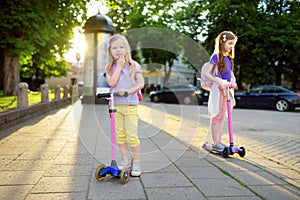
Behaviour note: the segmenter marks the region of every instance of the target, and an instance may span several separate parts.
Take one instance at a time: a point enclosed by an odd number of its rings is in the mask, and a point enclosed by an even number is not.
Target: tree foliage
[[[300,67],[299,60],[300,50],[299,46],[300,24],[300,3],[296,0],[192,0],[172,1],[151,1],[147,0],[135,1],[128,0],[124,1],[110,0],[109,7],[113,10],[109,13],[120,33],[133,28],[148,27],[165,27],[187,35],[197,41],[202,42],[206,50],[211,54],[213,50],[215,37],[221,32],[225,30],[229,30],[235,33],[239,38],[236,47],[235,70],[238,80],[239,86],[246,85],[273,84],[282,85],[282,79],[293,83],[292,87],[295,88],[299,75]],[[159,51],[153,50],[143,54],[144,58],[149,59],[162,59],[160,55],[164,55]],[[167,58],[171,58],[167,56],[161,56]]]
[[[179,35],[173,35],[169,37],[164,34],[169,34],[168,31],[164,31],[163,29],[168,29],[174,21],[173,20],[174,5],[176,5],[177,0],[151,1],[148,0],[134,1],[129,0],[125,1],[117,1],[113,0],[108,2],[108,6],[112,11],[108,14],[112,19],[118,32],[125,33],[127,32],[127,36],[130,41],[133,50],[134,48],[138,53],[134,54],[134,57],[142,63],[147,63],[148,70],[153,70],[158,66],[163,66],[165,73],[164,85],[168,84],[168,80],[170,76],[173,61],[180,52],[182,52],[182,44],[178,41],[180,41]],[[161,29],[143,29],[135,31],[127,31],[134,29],[142,28],[144,27],[155,27]],[[135,43],[136,40],[140,43]]]
[[[0,78],[3,84],[4,95],[9,95],[16,94],[16,86],[19,81],[19,62],[21,57],[22,71],[23,74],[30,77],[34,76],[42,78],[53,76],[59,76],[66,75],[66,64],[62,58],[63,53],[67,51],[70,46],[69,42],[73,35],[73,28],[76,26],[82,26],[82,22],[85,18],[87,0],[82,0],[78,1],[70,0],[41,1],[37,0],[15,0],[11,1],[7,0],[2,0],[0,10],[0,23],[1,37],[0,41],[1,57],[1,71],[3,71],[4,76]]]

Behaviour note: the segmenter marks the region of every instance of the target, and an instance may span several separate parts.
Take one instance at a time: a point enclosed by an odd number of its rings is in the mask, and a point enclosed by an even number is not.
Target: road
[[[240,109],[233,109],[233,124],[234,140],[235,144],[245,146],[248,152],[254,153],[257,157],[251,157],[249,161],[261,162],[262,167],[267,167],[265,161],[279,163],[279,168],[271,170],[280,171],[281,166],[282,169],[289,168],[299,176],[300,172],[300,123],[299,125],[300,113],[298,109],[292,112],[281,112],[270,110]],[[143,105],[160,112],[169,114],[178,118],[177,121],[183,121],[183,123],[189,123],[201,127],[205,130],[207,139],[211,141],[211,136],[209,132],[209,123],[210,119],[207,113],[207,106],[205,105],[198,106],[192,105],[164,104],[164,103],[155,104],[151,102],[143,102]],[[223,139],[228,141],[227,128],[227,120],[223,130]],[[260,160],[264,157],[264,161]]]

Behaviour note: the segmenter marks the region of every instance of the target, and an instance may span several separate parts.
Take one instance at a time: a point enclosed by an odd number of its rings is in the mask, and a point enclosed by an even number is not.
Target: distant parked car
[[[300,107],[300,93],[295,92],[286,88],[280,86],[270,85],[264,85],[266,86],[261,86],[253,88],[245,92],[235,93],[236,107],[261,108],[271,109],[275,109],[279,111],[283,111],[292,110],[296,108],[294,107]]]
[[[163,87],[161,90],[155,91],[150,92],[149,97],[151,101],[156,103],[161,102],[173,103],[188,104],[198,104],[200,105],[208,101],[208,92],[201,88],[196,87],[192,85],[172,85],[167,87]]]

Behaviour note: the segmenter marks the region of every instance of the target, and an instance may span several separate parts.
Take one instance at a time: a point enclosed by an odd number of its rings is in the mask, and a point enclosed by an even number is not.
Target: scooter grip
[[[128,96],[128,92],[126,90],[123,95],[121,95],[117,92],[112,94],[116,97],[127,97]]]
[[[111,96],[111,94],[109,93],[99,93],[98,95],[97,93],[97,98],[110,98]]]
[[[110,98],[111,97],[111,93],[98,93],[97,96],[97,98]],[[113,95],[117,97],[121,97],[121,95],[117,92],[113,93]],[[123,97],[127,97],[128,96],[128,92],[126,91],[125,90]]]
[[[128,92],[126,91],[125,91],[123,96],[126,97],[128,96]]]

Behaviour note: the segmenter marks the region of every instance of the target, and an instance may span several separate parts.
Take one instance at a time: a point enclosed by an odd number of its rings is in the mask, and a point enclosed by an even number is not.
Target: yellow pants
[[[136,105],[115,105],[115,107],[117,111],[115,114],[115,120],[116,138],[116,142],[119,144],[123,144],[127,142],[129,143],[130,147],[135,147],[140,145],[140,141],[138,137],[137,131],[138,127],[138,110]]]

